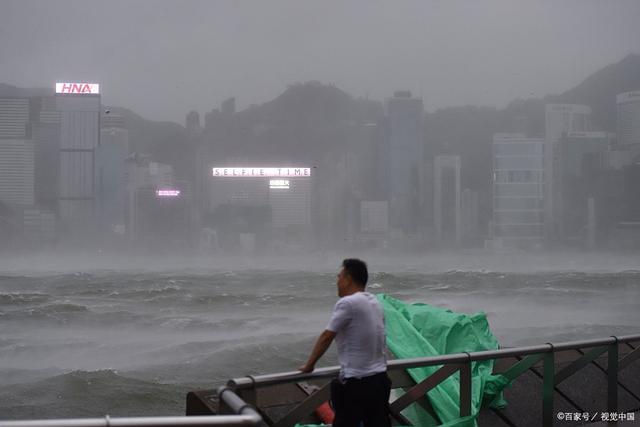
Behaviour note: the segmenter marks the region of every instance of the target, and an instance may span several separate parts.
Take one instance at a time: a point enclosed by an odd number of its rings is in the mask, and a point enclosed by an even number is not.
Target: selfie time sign
[[[311,173],[311,168],[307,167],[214,167],[212,170],[213,177],[244,178],[297,178],[310,177]]]

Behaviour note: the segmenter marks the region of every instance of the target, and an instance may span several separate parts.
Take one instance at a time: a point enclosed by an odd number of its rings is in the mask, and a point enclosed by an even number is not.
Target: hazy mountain
[[[53,96],[54,93],[52,89],[42,88],[21,88],[10,85],[4,83],[0,83],[0,97],[23,97],[46,96]]]

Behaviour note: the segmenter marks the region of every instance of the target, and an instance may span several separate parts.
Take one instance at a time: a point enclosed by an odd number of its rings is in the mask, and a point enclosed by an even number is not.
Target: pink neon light
[[[155,194],[159,197],[176,197],[180,195],[180,190],[174,190],[165,189],[161,190],[157,190]]]

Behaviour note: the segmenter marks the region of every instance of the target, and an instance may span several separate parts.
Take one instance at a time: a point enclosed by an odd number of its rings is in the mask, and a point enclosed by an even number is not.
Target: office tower
[[[588,224],[588,199],[593,196],[596,185],[596,178],[602,162],[611,147],[613,135],[604,132],[567,132],[560,138],[556,186],[557,193],[556,200],[556,211],[560,217],[558,233],[562,238],[582,238]]]
[[[591,111],[590,106],[567,104],[546,104],[545,109],[545,141],[544,158],[545,188],[545,234],[548,239],[552,239],[558,231],[559,225],[559,213],[557,209],[559,192],[557,188],[556,178],[558,166],[558,143],[563,134],[569,132],[584,132],[592,130],[590,121]]]
[[[384,155],[386,159],[385,164],[386,191],[389,199],[389,215],[390,225],[393,230],[402,231],[406,236],[415,232],[418,223],[423,192],[423,158],[422,141],[423,103],[421,99],[412,97],[410,91],[396,91],[393,98],[386,99],[386,133],[387,143]]]
[[[34,205],[34,146],[32,140],[20,139],[10,139],[0,138],[0,201],[7,204],[22,207]]]
[[[99,85],[84,83],[56,83],[56,108],[62,115],[60,124],[61,130],[59,157],[60,161],[58,206],[60,219],[65,223],[66,229],[73,234],[89,227],[94,218],[95,186],[94,180],[95,174],[95,149],[99,146],[100,130],[100,113],[101,103]]]
[[[446,155],[442,155],[434,157],[434,223],[436,240],[442,244],[452,243],[459,244],[461,239],[461,167],[460,156]]]
[[[34,202],[34,147],[29,125],[29,98],[0,98],[0,202],[19,207],[33,206]]]
[[[39,118],[33,125],[33,133],[35,148],[35,192],[36,202],[39,206],[44,207],[54,212],[58,211],[59,186],[60,146],[62,114],[55,110],[55,97],[46,97],[40,99],[41,105],[41,110],[39,114]]]
[[[277,179],[269,179],[269,192],[268,197],[272,215],[272,224],[274,228],[284,228],[293,226],[306,227],[310,226],[311,187],[311,183],[310,179]]]
[[[527,138],[522,134],[495,134],[493,140],[493,220],[491,233],[498,246],[517,247],[537,247],[542,243],[544,227],[544,191],[544,155],[545,139]]]
[[[618,145],[622,148],[633,148],[635,152],[640,146],[640,91],[628,92],[617,95],[617,131]]]
[[[126,185],[126,177],[127,173],[125,161],[129,151],[129,134],[127,130],[122,128],[123,122],[109,116],[109,120],[101,120],[102,127],[101,132],[100,143],[95,152],[96,214],[101,230],[122,232],[125,227],[125,217],[127,196]]]
[[[29,98],[9,97],[5,98],[0,98],[0,138],[18,140],[29,139],[28,132],[28,124],[30,120],[30,107]]]

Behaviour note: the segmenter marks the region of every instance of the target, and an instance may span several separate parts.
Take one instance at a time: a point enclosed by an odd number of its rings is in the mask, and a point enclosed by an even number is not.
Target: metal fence
[[[460,416],[471,414],[471,363],[476,361],[495,360],[515,357],[520,359],[501,374],[513,381],[541,361],[543,365],[542,422],[545,427],[554,425],[554,390],[556,386],[594,361],[603,354],[607,353],[607,409],[611,412],[618,412],[618,377],[619,373],[640,357],[640,347],[633,348],[623,358],[619,360],[619,345],[640,342],[640,334],[618,337],[612,336],[607,338],[523,347],[410,359],[392,360],[388,362],[388,372],[394,381],[393,388],[404,388],[405,392],[390,404],[391,414],[400,423],[411,423],[399,413],[406,407],[417,402],[437,419],[435,412],[424,397],[426,393],[456,372],[460,372]],[[255,408],[259,406],[257,393],[259,389],[317,379],[326,379],[336,377],[340,367],[319,368],[308,375],[298,371],[255,376],[248,376],[229,380],[227,385],[218,389],[220,410],[227,415],[176,417],[102,418],[86,419],[12,421],[0,421],[0,427],[101,427],[106,426],[131,427],[208,426],[266,426],[265,420]],[[309,414],[329,397],[329,387],[327,383],[274,423],[275,427],[291,427]],[[581,356],[557,372],[555,364],[555,354],[562,350],[586,350]],[[429,366],[442,366],[420,383],[409,383],[406,369]]]
[[[0,421],[0,427],[184,427],[188,426],[213,427],[249,427],[264,426],[262,418],[256,410],[241,399],[230,389],[226,387],[221,387],[218,392],[220,400],[233,413],[229,415],[195,416],[151,417],[134,417],[112,418],[108,416],[101,418],[73,419],[32,420],[16,421]]]
[[[406,369],[419,367],[442,366],[431,375],[418,384],[413,383],[403,394],[390,404],[391,415],[402,424],[410,422],[399,413],[409,405],[420,401],[422,406],[437,420],[437,415],[426,399],[422,399],[426,393],[456,372],[460,372],[460,417],[471,414],[471,362],[512,358],[520,359],[501,374],[513,381],[541,361],[543,365],[542,422],[544,427],[552,426],[554,422],[554,391],[556,386],[588,365],[602,355],[607,353],[607,411],[618,412],[618,379],[619,373],[640,357],[640,347],[634,348],[619,361],[619,345],[640,342],[640,335],[628,335],[619,337],[611,336],[606,338],[513,348],[421,358],[392,360],[388,364],[388,372],[394,381],[393,388],[406,387],[395,382],[394,374],[404,374]],[[340,367],[317,369],[311,374],[292,372],[237,378],[229,381],[228,386],[235,390],[244,400],[259,406],[256,400],[256,389],[308,380],[336,377]],[[329,396],[328,384],[317,392],[307,398],[274,424],[278,427],[290,427],[310,413]],[[581,356],[556,372],[555,353],[567,350],[585,350]]]

